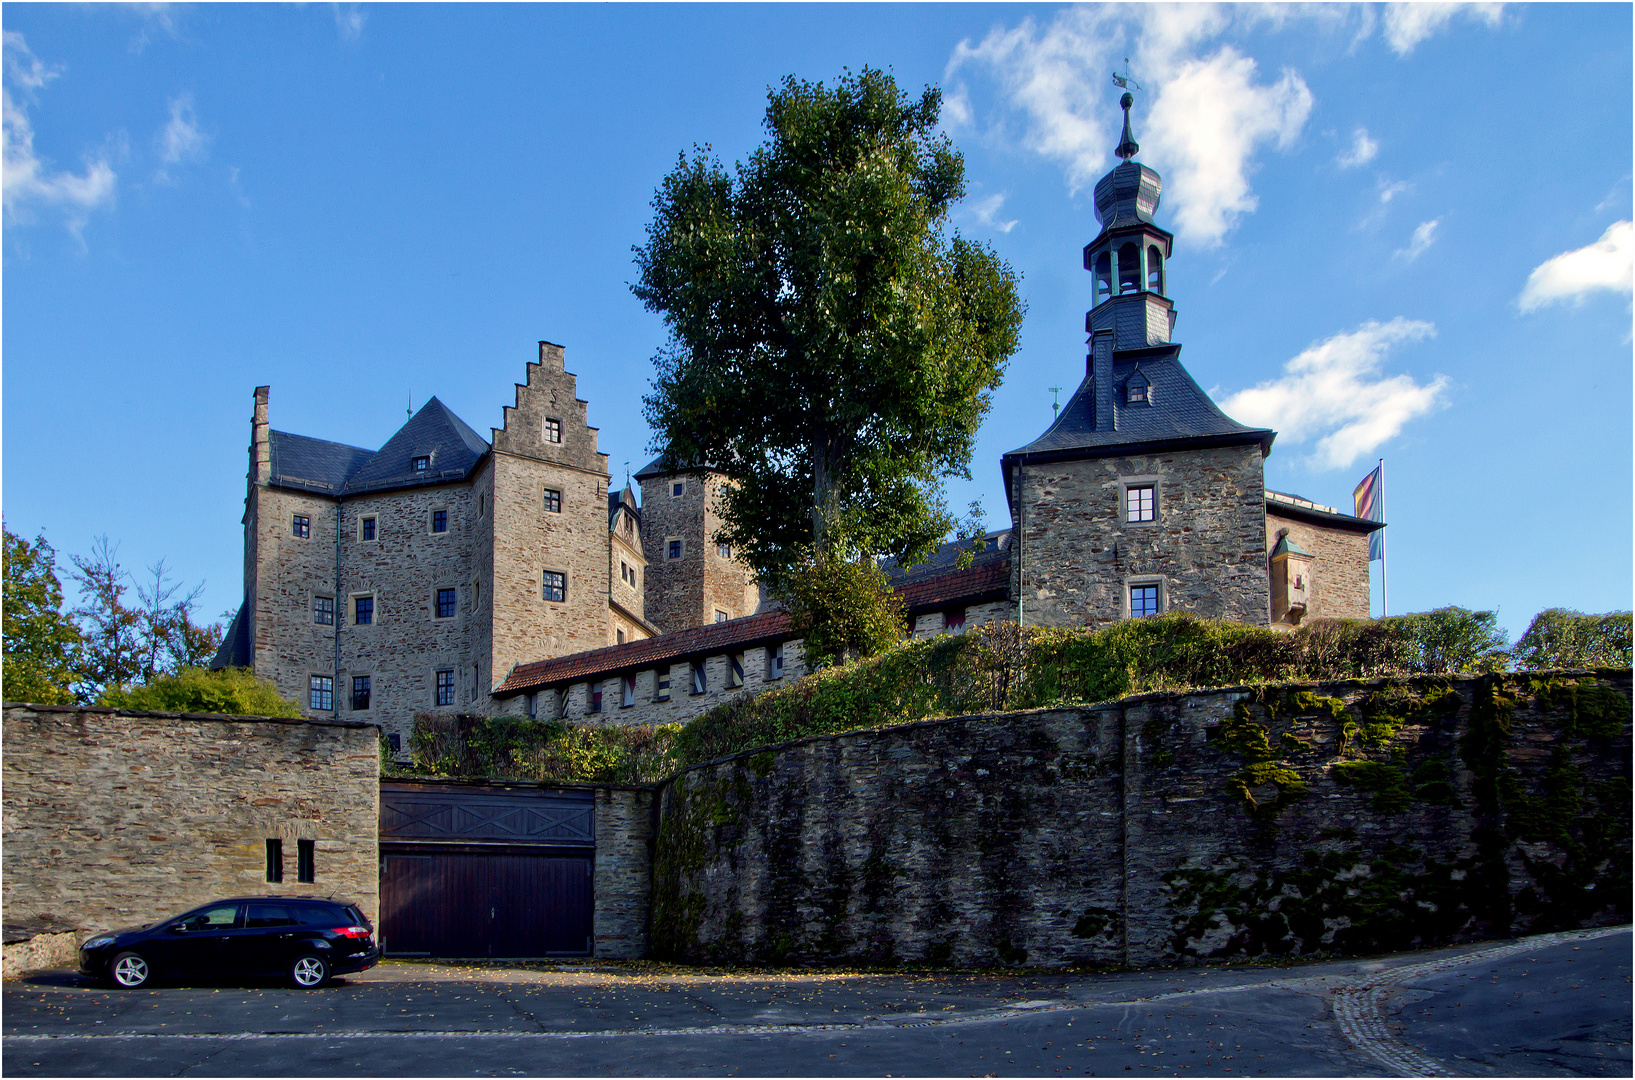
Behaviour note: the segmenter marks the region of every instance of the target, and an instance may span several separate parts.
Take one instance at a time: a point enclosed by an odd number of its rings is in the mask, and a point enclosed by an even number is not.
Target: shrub
[[[797,569],[781,597],[790,616],[792,632],[803,639],[807,663],[815,667],[846,663],[854,659],[879,655],[900,641],[906,628],[903,601],[890,589],[887,576],[874,562],[859,562],[828,556],[810,559]]]
[[[1411,672],[1436,674],[1471,671],[1501,670],[1509,664],[1509,650],[1506,635],[1497,625],[1495,612],[1475,612],[1451,606],[1423,613],[1391,617],[1379,620],[1402,644],[1406,669]]]
[[[303,715],[298,705],[282,697],[269,680],[257,677],[247,668],[231,668],[215,671],[189,666],[172,676],[161,676],[142,686],[107,690],[97,704],[110,707],[159,711],[209,713],[297,718]]]
[[[1588,615],[1563,608],[1552,608],[1538,614],[1511,651],[1516,667],[1533,669],[1546,668],[1629,667],[1632,660],[1632,616],[1630,612],[1614,612],[1597,615]]]
[[[540,721],[513,717],[447,716],[423,714],[416,717],[410,740],[410,764],[390,771],[417,775],[500,778],[549,782],[634,783],[656,781],[676,771],[668,751],[679,725],[571,726],[558,721]]]

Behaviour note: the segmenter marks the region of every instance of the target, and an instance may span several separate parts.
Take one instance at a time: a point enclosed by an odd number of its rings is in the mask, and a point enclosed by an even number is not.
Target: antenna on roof
[[[408,393],[406,412],[407,415],[411,420],[413,416],[412,407],[412,389]]]
[[[1112,75],[1113,83],[1126,90],[1134,89],[1139,90],[1144,88],[1129,76],[1129,58],[1125,57],[1125,73],[1121,75],[1115,71]]]
[[[629,487],[630,477],[629,462],[628,460],[624,462],[626,477],[626,487]]]
[[[1055,397],[1053,400],[1053,418],[1059,415],[1059,394],[1062,388],[1058,387],[1049,387],[1048,390],[1052,392]]]

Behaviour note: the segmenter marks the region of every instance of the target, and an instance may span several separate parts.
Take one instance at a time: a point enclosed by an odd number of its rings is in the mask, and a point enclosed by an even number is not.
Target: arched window
[[[1161,253],[1156,245],[1149,245],[1147,254],[1148,258],[1147,285],[1148,291],[1164,294],[1163,261]]]
[[[1140,248],[1132,243],[1126,243],[1118,251],[1118,263],[1119,293],[1140,291]]]
[[[1112,295],[1112,283],[1111,256],[1110,252],[1105,251],[1095,258],[1095,269],[1094,273],[1096,294],[1096,299],[1098,303]]]

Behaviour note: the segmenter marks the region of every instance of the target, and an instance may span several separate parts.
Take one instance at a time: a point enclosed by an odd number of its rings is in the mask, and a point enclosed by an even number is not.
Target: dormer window
[[[1130,384],[1127,388],[1127,402],[1132,403],[1145,403],[1147,400],[1147,387],[1142,384]]]
[[[430,456],[417,456],[412,458],[411,463],[411,472],[424,472],[429,470]]]

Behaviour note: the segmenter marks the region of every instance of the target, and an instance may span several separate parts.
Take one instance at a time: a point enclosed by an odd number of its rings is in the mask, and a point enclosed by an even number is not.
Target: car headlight
[[[100,936],[91,939],[85,942],[82,948],[89,950],[103,947],[112,944],[115,939],[113,936]]]

